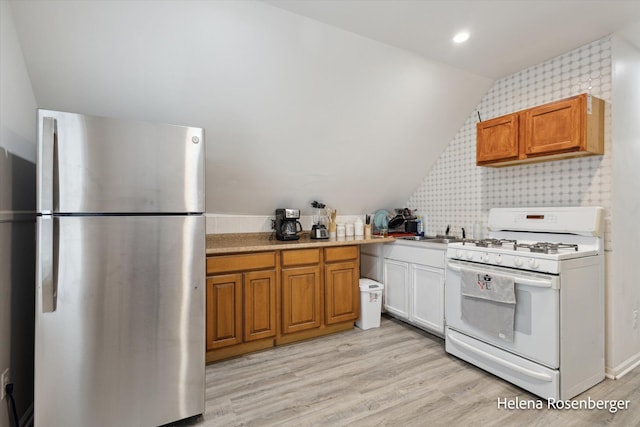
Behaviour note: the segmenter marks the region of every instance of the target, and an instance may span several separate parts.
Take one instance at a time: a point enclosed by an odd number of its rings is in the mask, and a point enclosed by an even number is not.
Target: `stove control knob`
[[[483,254],[480,258],[482,262],[488,262],[489,260],[489,254],[485,254],[487,253]]]
[[[473,253],[473,252],[468,251],[470,252],[466,252],[466,258],[469,260],[473,259],[474,254]]]
[[[523,260],[519,257],[515,257],[514,260],[514,265],[517,267],[521,267],[523,263]]]
[[[529,259],[529,266],[534,269],[536,269],[538,268],[540,264],[539,264],[538,260],[531,258],[533,259]]]
[[[497,255],[495,261],[496,264],[502,264],[502,260],[503,261],[500,255]]]
[[[463,258],[464,254],[465,253],[461,250],[457,250],[456,253],[456,257],[459,258]]]

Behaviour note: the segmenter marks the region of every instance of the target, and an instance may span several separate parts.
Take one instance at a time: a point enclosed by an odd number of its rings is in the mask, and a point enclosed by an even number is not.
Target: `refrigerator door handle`
[[[49,214],[53,211],[55,203],[57,187],[57,166],[56,158],[57,152],[56,148],[57,138],[57,120],[52,117],[43,117],[41,158],[40,159],[42,176],[40,180],[40,212],[44,214]]]
[[[57,307],[58,279],[58,256],[59,234],[59,219],[51,216],[42,216],[40,222],[39,239],[40,247],[39,251],[40,263],[40,284],[42,291],[42,313],[56,312]]]

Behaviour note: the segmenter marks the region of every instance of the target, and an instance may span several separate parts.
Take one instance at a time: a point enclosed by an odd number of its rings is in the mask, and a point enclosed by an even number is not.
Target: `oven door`
[[[546,366],[552,369],[559,369],[559,294],[560,280],[558,276],[537,273],[454,260],[448,260],[446,276],[445,297],[445,319],[448,327],[464,334]],[[462,319],[461,312],[461,268],[497,275],[512,277],[515,282],[516,298],[514,336],[513,342],[504,341],[487,333]]]

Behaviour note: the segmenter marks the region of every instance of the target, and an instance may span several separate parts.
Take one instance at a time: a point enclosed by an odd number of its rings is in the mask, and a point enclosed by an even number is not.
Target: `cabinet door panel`
[[[207,289],[206,314],[207,324],[206,330],[207,338],[207,349],[210,350],[231,345],[242,343],[242,297],[241,293],[242,287],[242,274],[230,274],[226,275],[215,276],[207,279]]]
[[[515,113],[478,123],[477,126],[477,164],[482,164],[487,162],[513,160],[518,159],[519,149],[519,115]]]
[[[282,313],[283,317],[282,321],[283,333],[288,333],[321,327],[321,295],[320,266],[289,269],[282,270]]]
[[[353,262],[347,262],[343,263],[329,264],[325,266],[325,287],[326,297],[325,301],[326,311],[326,324],[338,323],[351,320],[356,320],[359,316],[360,309],[359,304],[359,275],[357,263]]]
[[[384,261],[384,293],[383,303],[386,310],[395,315],[405,319],[409,319],[409,263],[386,259]]]
[[[582,121],[583,97],[577,97],[526,110],[526,116],[525,148],[527,156],[532,155],[550,154],[584,149],[584,139],[581,132],[584,128]]]
[[[244,341],[250,341],[275,336],[276,332],[276,275],[275,271],[260,271],[244,273]]]
[[[444,270],[429,267],[421,265],[412,265],[412,316],[411,320],[418,325],[429,329],[440,334],[444,334]]]

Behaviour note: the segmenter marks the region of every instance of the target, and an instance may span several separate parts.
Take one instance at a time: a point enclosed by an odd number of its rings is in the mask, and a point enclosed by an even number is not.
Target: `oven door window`
[[[446,276],[446,285],[445,314],[447,326],[460,332],[478,339],[554,369],[559,368],[559,290],[557,284],[558,280],[557,276],[528,273],[517,270],[466,263],[457,261],[449,261]],[[507,274],[514,277],[516,293],[514,336],[513,342],[507,342],[489,334],[474,325],[464,321],[461,315],[461,280],[460,267],[496,274]]]

